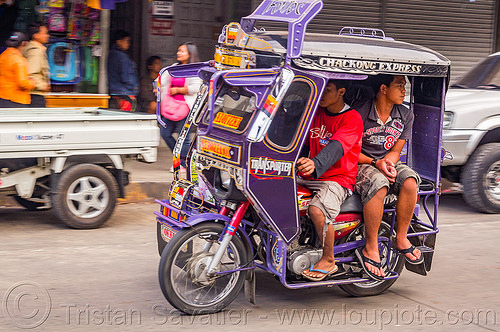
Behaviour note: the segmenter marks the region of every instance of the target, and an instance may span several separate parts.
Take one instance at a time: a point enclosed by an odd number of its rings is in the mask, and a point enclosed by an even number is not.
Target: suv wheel
[[[500,143],[490,143],[481,146],[473,153],[463,170],[461,176],[461,181],[464,187],[464,197],[466,202],[471,206],[481,212],[488,213],[500,213]]]

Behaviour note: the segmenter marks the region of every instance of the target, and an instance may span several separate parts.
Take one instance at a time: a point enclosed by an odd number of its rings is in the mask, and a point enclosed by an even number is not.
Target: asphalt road
[[[500,230],[500,217],[496,215],[478,214],[467,207],[459,195],[443,196],[440,208],[440,230],[432,270],[428,276],[424,277],[405,271],[397,282],[385,293],[376,297],[357,298],[349,297],[336,287],[301,290],[287,290],[272,276],[263,272],[257,273],[257,305],[250,304],[242,293],[223,313],[191,317],[181,315],[168,304],[162,295],[157,280],[158,257],[153,211],[158,207],[153,204],[124,204],[119,206],[111,220],[102,228],[94,230],[71,230],[56,222],[50,211],[30,212],[15,208],[0,208],[0,297],[2,308],[0,312],[0,331],[19,331],[30,328],[40,331],[172,331],[176,330],[191,331],[203,329],[226,331],[258,331],[300,329],[329,330],[342,328],[348,331],[406,331],[410,330],[435,331],[500,331],[500,257],[497,253]]]

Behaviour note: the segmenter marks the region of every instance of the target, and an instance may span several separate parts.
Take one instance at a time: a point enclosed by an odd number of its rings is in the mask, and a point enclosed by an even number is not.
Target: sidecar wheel
[[[213,222],[206,222],[178,232],[169,242],[162,252],[159,268],[159,281],[161,289],[165,297],[172,306],[190,315],[214,313],[222,310],[232,302],[242,289],[247,271],[241,271],[224,274],[219,274],[214,277],[208,277],[205,272],[219,246],[219,238],[224,229],[224,225]],[[217,268],[218,271],[228,271],[244,266],[248,263],[248,255],[243,241],[236,234],[230,242]]]
[[[339,285],[342,290],[351,295],[356,297],[377,295],[385,291],[392,286],[397,279],[392,279],[390,280],[372,280],[367,282]],[[404,260],[399,253],[391,248],[388,248],[384,242],[382,245],[381,257],[382,267],[387,267],[387,254],[388,250],[391,250],[391,264],[394,264],[393,271],[397,272],[400,276],[404,266]],[[345,242],[364,237],[364,227],[360,227],[359,229],[354,231],[350,235],[346,237]],[[390,225],[384,221],[382,221],[379,232],[379,236],[389,237],[390,229]],[[350,266],[346,267],[362,272],[362,267]],[[396,236],[394,232],[392,236]]]

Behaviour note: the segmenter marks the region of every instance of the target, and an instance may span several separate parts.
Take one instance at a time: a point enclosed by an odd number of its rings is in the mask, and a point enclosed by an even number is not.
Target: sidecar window
[[[239,133],[243,132],[246,128],[255,111],[255,97],[249,92],[240,87],[232,86],[225,84],[215,97],[214,110],[214,126],[226,130],[235,131]],[[205,125],[209,123],[209,113],[206,113],[204,120]]]
[[[296,131],[311,95],[311,88],[309,84],[301,81],[296,81],[291,84],[278,109],[274,119],[268,131],[268,139],[273,143],[284,148],[289,146],[296,134]]]

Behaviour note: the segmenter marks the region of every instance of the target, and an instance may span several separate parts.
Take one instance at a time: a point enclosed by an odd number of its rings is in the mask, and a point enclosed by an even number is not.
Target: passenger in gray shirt
[[[356,254],[363,263],[363,268],[368,275],[374,279],[382,280],[386,272],[381,268],[378,244],[378,233],[382,218],[386,194],[393,194],[397,196],[397,221],[395,246],[404,256],[407,262],[414,264],[419,264],[424,260],[421,252],[411,244],[407,238],[407,231],[417,200],[417,195],[420,178],[416,172],[406,165],[399,162],[400,155],[406,141],[411,138],[414,115],[410,110],[402,105],[405,95],[406,76],[378,75],[375,79],[375,99],[363,105],[355,107],[363,119],[364,129],[357,179],[354,190],[360,194],[364,208],[364,216],[366,236],[366,245],[364,249],[357,249]]]

